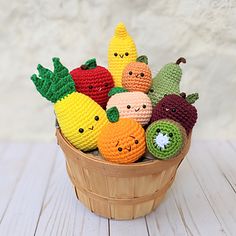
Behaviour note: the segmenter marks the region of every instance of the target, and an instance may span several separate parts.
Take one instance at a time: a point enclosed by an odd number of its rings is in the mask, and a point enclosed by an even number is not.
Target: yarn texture
[[[162,119],[164,120],[159,120],[152,123],[148,128],[146,132],[146,139],[147,147],[150,153],[155,157],[159,159],[163,159],[163,160],[172,158],[178,155],[181,151],[186,143],[187,137],[185,129],[178,123],[174,121],[166,119]]]
[[[121,87],[122,72],[123,72],[125,66],[129,63],[136,60],[137,56],[137,52],[135,44],[133,40],[127,31],[125,26],[123,23],[119,23],[116,28],[114,36],[111,38],[108,49],[108,69],[111,73],[113,77],[114,83],[115,81],[115,86],[120,87]]]

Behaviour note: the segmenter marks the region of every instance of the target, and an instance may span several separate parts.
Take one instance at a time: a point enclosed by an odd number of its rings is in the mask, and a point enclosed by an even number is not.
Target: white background
[[[236,1],[187,0],[173,1],[162,0],[130,1],[126,0],[120,1],[96,1],[54,0],[50,1],[42,0],[35,1],[31,0],[11,1],[0,0],[0,131],[0,140],[43,140],[47,141],[55,139],[54,134],[54,123],[53,106],[39,95],[30,80],[30,76],[36,72],[37,63],[40,63],[47,67],[52,68],[51,58],[55,56],[60,57],[62,62],[70,69],[77,67],[90,58],[96,57],[98,64],[107,66],[107,48],[109,40],[117,23],[123,21],[126,25],[129,32],[135,40],[139,55],[146,54],[149,58],[149,62],[154,75],[166,63],[175,62],[178,57],[183,56],[187,58],[187,64],[182,66],[184,72],[180,89],[188,93],[199,92],[201,99],[195,103],[199,113],[199,119],[194,131],[194,137],[205,139],[236,139]]]

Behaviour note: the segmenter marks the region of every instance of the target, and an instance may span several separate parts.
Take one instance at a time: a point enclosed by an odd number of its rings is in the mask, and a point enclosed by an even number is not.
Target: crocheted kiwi
[[[156,158],[165,160],[168,159],[175,157],[180,153],[184,146],[186,142],[187,137],[185,129],[178,123],[172,120],[164,119],[163,120],[159,120],[154,122],[147,128],[146,135],[146,139],[147,147],[150,153]]]
[[[177,63],[170,63],[165,65],[153,79],[152,85],[148,93],[153,105],[154,107],[165,95],[174,94],[180,94],[180,88],[179,88],[182,75],[182,70],[180,66],[179,67],[180,63],[186,63],[186,59],[181,57],[175,62]]]
[[[95,58],[89,60],[84,64],[78,68],[74,69],[70,73],[75,83],[76,89],[77,91],[82,93],[90,97],[100,105],[104,108],[105,108],[108,100],[108,93],[110,89],[114,87],[114,83],[112,77],[112,76],[108,70],[104,67],[100,66],[97,65],[96,60]]]
[[[119,111],[115,106],[107,110],[107,115],[110,122],[107,125],[103,127],[98,139],[98,148],[103,157],[108,161],[121,164],[125,164],[134,162],[140,158],[145,152],[146,147],[145,136],[145,131],[139,123],[134,120],[125,118],[119,118]]]
[[[172,95],[168,95],[163,98],[156,106],[153,110],[153,113],[151,118],[151,122],[162,119],[167,119],[165,118],[171,119],[181,124],[186,130],[187,134],[191,131],[194,126],[196,122],[198,117],[196,108],[192,105],[188,103],[188,101],[184,98],[180,96],[173,94]]]
[[[149,123],[152,113],[152,105],[150,100],[146,93],[138,92],[121,92],[121,94],[118,90],[119,93],[114,94],[108,101],[107,105],[107,109],[112,108],[110,107],[116,106],[119,111],[120,117],[133,119],[138,122],[142,125],[145,125]]]
[[[127,65],[124,70],[122,76],[122,86],[129,91],[138,91],[146,93],[148,92],[151,86],[152,80],[152,74],[150,69],[148,65],[148,59],[146,56],[142,55],[136,59],[136,62],[132,62]]]

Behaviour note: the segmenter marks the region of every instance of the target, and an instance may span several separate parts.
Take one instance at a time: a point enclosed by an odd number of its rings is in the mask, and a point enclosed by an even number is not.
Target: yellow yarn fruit
[[[34,74],[31,78],[40,94],[48,100],[54,103],[54,107],[56,115],[61,131],[65,137],[72,145],[81,150],[88,151],[97,148],[97,140],[103,126],[108,122],[106,114],[102,107],[89,97],[81,93],[76,92],[74,81],[69,73],[68,69],[61,64],[58,58],[53,58],[54,68],[54,73],[38,64],[39,77]]]
[[[119,23],[116,28],[114,36],[111,38],[108,49],[108,69],[112,75],[115,83],[115,86],[120,87],[122,86],[121,80],[122,78],[122,73],[124,69],[127,64],[136,60],[137,56],[137,52],[135,44],[133,40],[127,31],[125,26],[123,23]]]

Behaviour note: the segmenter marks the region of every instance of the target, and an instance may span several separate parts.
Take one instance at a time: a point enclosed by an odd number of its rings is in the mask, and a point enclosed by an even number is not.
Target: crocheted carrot
[[[116,86],[120,87],[121,86],[121,82],[122,74],[124,67],[130,62],[135,61],[137,57],[137,53],[135,44],[133,40],[129,34],[128,33],[124,24],[123,23],[119,23],[116,28],[115,30],[115,34],[114,35],[110,41],[108,49],[108,69],[111,73]]]
[[[110,89],[114,87],[114,83],[112,77],[110,73],[106,68],[101,66],[97,66],[96,59],[94,58],[89,60],[84,64],[78,68],[74,69],[70,73],[75,83],[76,89],[77,91],[82,93],[90,97],[105,109],[108,99],[108,93]]]
[[[114,162],[116,163],[125,164],[134,162],[140,158],[144,153],[146,148],[145,137],[145,132],[141,125],[137,122],[132,119],[122,118],[119,119],[119,113],[118,108],[114,107],[107,110],[107,115],[110,122],[102,128],[101,134],[99,135],[98,142],[98,146],[99,150],[104,158],[108,161]]]
[[[105,111],[94,101],[89,97],[81,93],[76,92],[74,81],[69,73],[68,69],[61,64],[59,58],[53,58],[54,72],[47,69],[40,65],[37,68],[39,73],[38,77],[35,73],[31,78],[40,94],[48,100],[54,103],[54,107],[57,119],[62,132],[69,142],[77,148],[86,151],[94,149],[97,147],[97,139],[102,127],[108,122]]]

